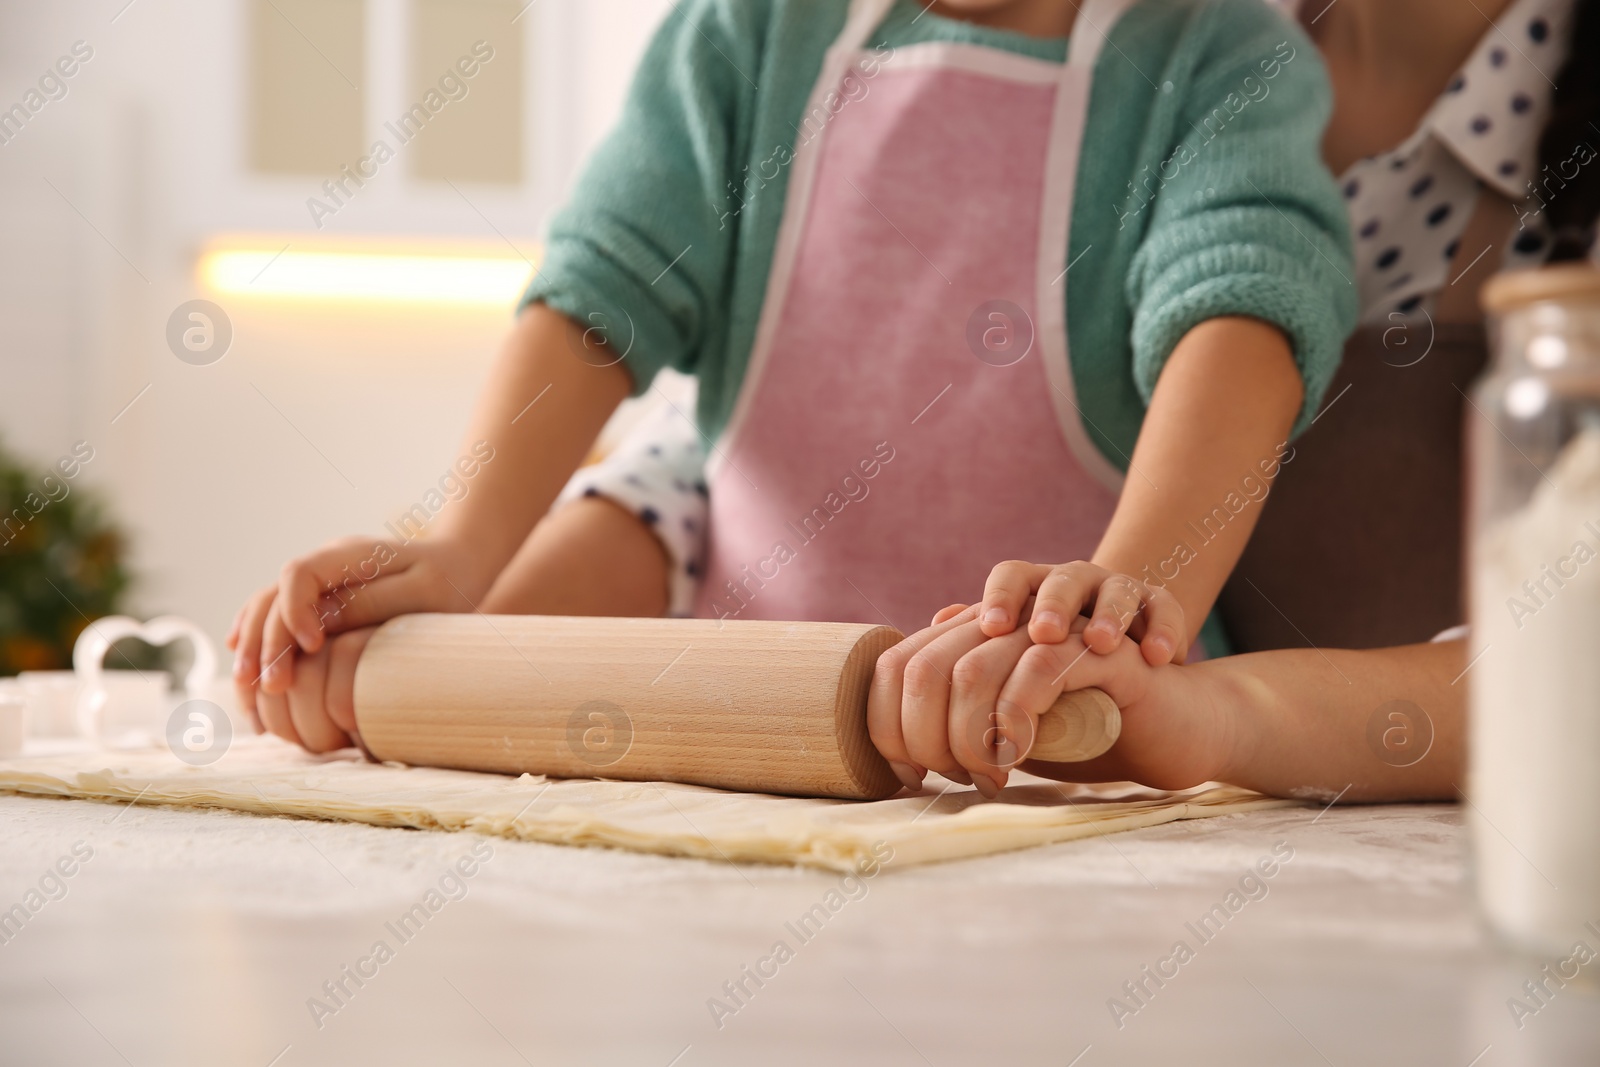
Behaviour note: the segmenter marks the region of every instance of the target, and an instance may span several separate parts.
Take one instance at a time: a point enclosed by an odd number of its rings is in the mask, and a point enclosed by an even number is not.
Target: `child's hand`
[[[357,662],[376,628],[366,627],[333,636],[314,653],[295,653],[298,661],[292,682],[284,692],[259,692],[252,710],[263,729],[315,753],[331,751],[359,742],[356,726],[353,693]]]
[[[1034,644],[1025,629],[988,639],[977,620],[980,607],[954,606],[939,613],[934,625],[910,637],[880,657],[869,696],[868,725],[873,742],[908,788],[918,788],[927,769],[976,787],[988,797],[999,791],[1035,736],[1038,717],[1065,691],[1097,686],[1108,693],[1123,711],[1123,730],[1117,744],[1105,755],[1073,765],[1028,761],[1022,766],[1031,773],[1073,781],[1133,780],[1162,789],[1185,788],[1220,776],[1231,755],[1234,729],[1229,703],[1212,695],[1212,673],[1201,667],[1152,666],[1127,642],[1103,655],[1090,655],[1080,631],[1057,643]],[[1081,632],[1087,620],[1074,623]]]
[[[326,636],[379,623],[402,613],[429,611],[465,611],[474,608],[465,589],[473,585],[462,552],[445,539],[405,543],[351,536],[284,565],[277,582],[255,593],[238,612],[225,642],[235,653],[233,677],[241,705],[249,714],[257,714],[257,693],[282,696],[288,692],[296,676],[296,651],[313,654],[323,648]]]
[[[1183,661],[1188,649],[1188,633],[1183,609],[1171,592],[1082,560],[1054,566],[1009,560],[992,568],[978,615],[984,635],[996,638],[1013,632],[1030,597],[1035,598],[1027,633],[1036,644],[1060,643],[1075,631],[1074,620],[1092,612],[1083,635],[1090,650],[1107,655],[1121,646],[1124,632],[1139,642],[1146,661],[1153,666]]]

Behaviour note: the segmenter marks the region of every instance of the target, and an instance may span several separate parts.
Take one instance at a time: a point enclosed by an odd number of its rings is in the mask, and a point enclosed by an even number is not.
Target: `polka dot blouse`
[[[1457,259],[1464,232],[1485,186],[1511,199],[1518,209],[1507,221],[1510,232],[1501,255],[1504,270],[1538,266],[1548,250],[1550,234],[1535,194],[1539,188],[1538,142],[1549,114],[1554,77],[1564,61],[1573,0],[1518,0],[1496,21],[1413,134],[1393,150],[1354,163],[1340,179],[1350,216],[1363,324],[1381,324],[1431,313],[1439,292],[1457,280],[1490,246]]]

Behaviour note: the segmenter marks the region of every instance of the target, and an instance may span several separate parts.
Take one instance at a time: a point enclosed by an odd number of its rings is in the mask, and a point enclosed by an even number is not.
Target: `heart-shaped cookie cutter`
[[[184,680],[184,692],[191,697],[202,696],[216,675],[217,657],[212,641],[196,624],[180,616],[158,616],[145,623],[128,616],[107,616],[93,622],[79,635],[73,650],[73,669],[80,682],[76,708],[76,727],[81,738],[100,743],[108,695],[103,676],[105,656],[115,642],[133,636],[153,646],[159,647],[187,638],[193,650],[193,661]]]

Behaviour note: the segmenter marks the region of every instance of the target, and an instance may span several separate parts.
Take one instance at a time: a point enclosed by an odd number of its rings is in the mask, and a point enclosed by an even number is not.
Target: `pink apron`
[[[969,44],[927,43],[899,48],[888,58],[861,50],[893,0],[853,0],[845,29],[826,57],[801,135],[756,339],[734,412],[709,461],[710,515],[706,578],[695,610],[698,617],[886,622],[911,633],[949,602],[979,600],[990,568],[1006,559],[1058,562],[1090,557],[1111,520],[1122,478],[1088,438],[1078,415],[1067,349],[1065,294],[1070,216],[1093,66],[1104,37],[1130,0],[1088,0],[1078,16],[1064,65]]]

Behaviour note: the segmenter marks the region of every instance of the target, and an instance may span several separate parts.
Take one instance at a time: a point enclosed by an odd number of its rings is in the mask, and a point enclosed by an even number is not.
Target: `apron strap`
[[[791,280],[804,218],[809,211],[820,153],[820,136],[797,142],[793,155],[793,168],[757,325],[740,390],[718,441],[712,445],[704,471],[708,480],[716,478],[726,460],[719,443],[733,441],[742,429],[755,384],[762,377]],[[886,17],[895,0],[850,0],[844,27],[824,55],[820,73],[809,94],[804,115],[827,115],[826,98],[841,84],[863,45]]]
[[[831,49],[847,54],[852,54],[862,48],[869,37],[886,18],[896,0],[851,0],[845,26]]]
[[[1046,188],[1036,266],[1037,285],[1035,313],[1037,318],[1039,344],[1061,429],[1071,452],[1086,471],[1111,492],[1120,492],[1125,475],[1106,457],[1086,432],[1071,367],[1066,318],[1066,290],[1072,282],[1068,276],[1072,209],[1095,63],[1119,18],[1138,0],[1083,0],[1069,38],[1067,58],[1062,67],[1046,165]]]
[[[1135,0],[1087,0],[1080,7],[1068,43],[1067,65],[1092,69],[1115,24]]]

